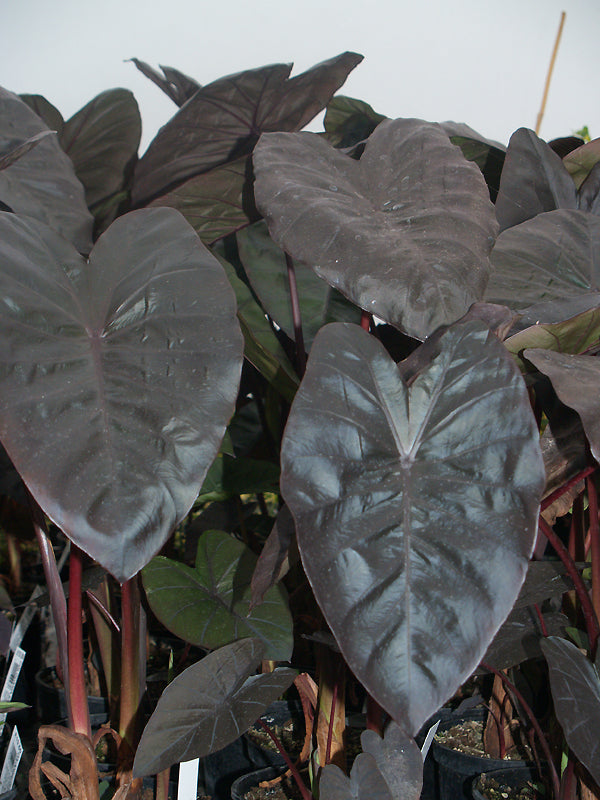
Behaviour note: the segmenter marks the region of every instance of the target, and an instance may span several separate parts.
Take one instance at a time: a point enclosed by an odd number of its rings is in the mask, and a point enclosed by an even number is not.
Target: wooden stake
[[[553,70],[566,16],[566,12],[562,11],[559,26],[552,54],[546,80],[541,106],[537,118],[535,130],[536,135],[539,135],[548,95]]]

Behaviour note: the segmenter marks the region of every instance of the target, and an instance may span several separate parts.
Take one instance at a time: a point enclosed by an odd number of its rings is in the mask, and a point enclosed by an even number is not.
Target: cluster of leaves
[[[417,798],[421,780],[411,738],[490,653],[501,667],[513,666],[539,637],[526,610],[558,591],[549,578],[531,573],[519,598],[535,543],[540,499],[585,466],[586,443],[598,460],[598,364],[594,357],[600,334],[600,148],[598,140],[570,149],[563,157],[529,130],[518,130],[505,148],[463,125],[385,119],[363,102],[333,95],[362,57],[347,52],[290,79],[290,65],[272,65],[225,78],[203,87],[180,71],[134,63],[180,107],[138,160],[140,116],[133,95],[123,90],[106,91],[67,121],[44,98],[0,92],[0,439],[34,498],[66,535],[122,582],[141,571],[148,603],[172,632],[214,652],[177,678],[162,697],[142,739],[136,760],[137,774],[154,773],[177,761],[205,754],[236,738],[295,677],[291,669],[255,676],[260,660],[293,660],[292,616],[279,580],[293,559],[292,528],[303,563],[287,580],[306,578],[349,668],[396,723],[380,741],[369,736],[350,780],[327,766],[321,786],[322,797],[359,796],[360,786],[377,784],[380,797],[399,797],[390,754],[404,748],[407,793]],[[184,518],[191,549],[187,563],[156,555]],[[550,640],[544,650],[553,674],[570,674],[563,643]],[[551,423],[540,439],[527,385]],[[576,447],[565,456],[566,421],[576,416]],[[326,106],[323,135],[300,130]],[[600,687],[591,659],[584,654],[587,686]],[[283,506],[273,529],[265,494]],[[597,778],[597,752],[579,756]]]

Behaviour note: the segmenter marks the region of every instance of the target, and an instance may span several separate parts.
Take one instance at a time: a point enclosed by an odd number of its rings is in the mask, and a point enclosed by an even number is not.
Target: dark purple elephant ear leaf
[[[560,209],[577,209],[577,193],[575,185],[560,157],[542,140],[532,131],[524,127],[512,134],[507,151],[495,207],[501,231],[524,222],[540,213]]]
[[[524,356],[541,372],[549,378],[556,393],[561,402],[578,412],[580,417],[594,458],[600,462],[600,419],[598,398],[600,397],[600,359],[587,355],[577,355],[536,348],[524,350]]]
[[[16,214],[30,216],[48,225],[75,245],[79,252],[88,253],[92,246],[92,233],[93,219],[85,203],[83,187],[77,178],[71,161],[61,148],[56,135],[47,135],[38,140],[36,146],[0,172],[0,208],[7,207]],[[49,130],[37,114],[16,95],[0,87],[0,154],[3,155],[27,140]]]
[[[439,326],[458,320],[474,302],[482,299],[489,272],[488,256],[498,228],[486,185],[479,169],[463,157],[440,126],[417,120],[388,120],[381,122],[369,138],[360,162],[344,155],[315,134],[264,134],[254,151],[256,201],[269,226],[271,235],[292,257],[311,265],[324,280],[366,311],[371,312],[414,337],[423,339]]]
[[[216,454],[235,403],[242,361],[242,337],[237,323],[234,295],[221,267],[181,216],[170,208],[136,211],[119,218],[99,239],[87,262],[68,242],[39,222],[0,212],[0,436],[8,454],[41,507],[68,537],[120,580],[130,578],[154,556],[194,502],[205,475]]]
[[[129,59],[134,63],[138,70],[165,92],[169,98],[179,106],[181,106],[201,87],[194,79],[179,71],[171,67],[160,65],[159,66],[162,71],[162,75],[147,63],[136,58]]]
[[[136,205],[144,204],[192,177],[233,159],[250,153],[261,131],[296,130],[309,122],[327,103],[362,57],[352,53],[343,53],[290,80],[291,64],[275,64],[224,77],[200,88],[159,132],[136,167],[133,200]]]
[[[519,594],[535,538],[539,503],[545,480],[539,437],[522,377],[503,345],[481,322],[454,325],[439,335],[426,360],[416,351],[397,367],[379,342],[356,325],[336,323],[324,327],[314,340],[305,375],[290,411],[282,446],[282,493],[294,517],[301,558],[319,604],[350,668],[380,705],[413,736],[475,668]]]
[[[545,657],[548,663],[551,690],[555,710],[569,746],[590,773],[596,782],[600,782],[600,739],[597,734],[600,727],[600,680],[597,667],[572,643],[559,637],[552,636],[542,640],[541,645]]]
[[[326,765],[322,770],[319,785],[319,795],[322,800],[396,800],[379,769],[375,759],[370,753],[360,753],[355,760],[348,778],[339,767],[333,764]]]

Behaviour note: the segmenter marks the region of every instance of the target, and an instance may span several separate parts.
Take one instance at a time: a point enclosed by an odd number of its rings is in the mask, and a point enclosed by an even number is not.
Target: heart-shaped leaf
[[[79,252],[88,253],[92,245],[91,239],[93,220],[85,203],[83,187],[77,178],[72,163],[62,150],[56,136],[45,136],[33,149],[10,166],[0,172],[0,202],[17,214],[30,216],[45,223],[73,243]],[[49,129],[34,112],[16,95],[0,87],[0,153],[5,153],[26,140]]]
[[[577,209],[577,191],[573,181],[559,156],[531,130],[522,128],[512,134],[507,151],[495,207],[501,231],[526,221],[540,213],[561,209]]]
[[[424,339],[437,327],[457,320],[482,296],[489,273],[488,255],[498,228],[486,184],[478,168],[463,157],[440,126],[417,120],[388,120],[381,122],[370,137],[359,162],[337,151],[316,134],[264,134],[253,153],[256,176],[255,191],[257,206],[267,220],[272,238],[293,257],[313,266],[318,274],[358,305],[417,338]]]
[[[600,289],[600,218],[586,212],[574,210],[556,210],[541,214],[501,233],[492,251],[491,258],[493,268],[486,291],[486,300],[518,309],[552,301],[568,300]]]
[[[360,753],[355,759],[349,777],[335,764],[329,764],[322,768],[319,784],[319,797],[323,800],[398,800],[392,793],[378,767],[375,758],[367,753]]]
[[[374,730],[365,730],[361,735],[361,743],[363,752],[371,754],[375,759],[379,770],[383,776],[394,798],[401,798],[405,800],[417,800],[421,795],[423,780],[423,759],[419,748],[414,740],[410,737],[396,724],[392,721],[387,725],[383,739]]]
[[[234,295],[222,269],[181,216],[170,208],[138,211],[121,217],[100,237],[87,263],[68,242],[43,225],[8,213],[0,213],[0,437],[18,471],[47,515],[78,545],[122,581],[132,576],[155,554],[188,511],[215,456],[235,402],[241,368],[242,337],[236,320]]]
[[[556,393],[561,402],[578,412],[580,417],[594,458],[600,462],[600,419],[598,401],[600,394],[600,358],[584,355],[575,355],[540,349],[526,349],[524,355],[537,369],[549,378]]]
[[[265,650],[265,658],[280,661],[290,660],[292,649],[292,622],[283,588],[277,586],[267,591],[261,604],[250,610],[252,576],[258,559],[249,548],[229,534],[219,531],[209,531],[200,536],[195,568],[161,556],[156,557],[143,569],[143,581],[148,601],[154,613],[166,628],[187,642],[210,649],[216,648],[240,638],[249,636],[260,638]]]
[[[240,737],[291,684],[298,673],[288,668],[278,668],[272,672],[259,675],[252,675],[264,656],[260,641],[251,638],[235,642],[210,654],[175,678],[164,691],[145,729],[136,752],[133,775],[142,776],[158,773],[179,762],[203,757],[220,749]]]
[[[137,154],[141,136],[141,120],[137,103],[132,93],[124,89],[110,89],[96,96],[65,123],[60,134],[60,144],[73,162],[77,176],[84,186],[87,205],[92,209],[118,191],[124,186],[126,168]]]
[[[261,221],[239,232],[237,237],[240,257],[249,280],[265,311],[271,318],[293,341],[295,337],[288,272],[285,255],[270,237],[265,223]],[[360,323],[361,311],[322,279],[307,265],[297,262],[295,266],[295,274],[305,346],[309,349],[318,330],[326,323],[336,321]]]
[[[225,77],[199,89],[168,123],[162,127],[136,167],[133,201],[137,205],[141,205],[187,179],[235,158],[250,153],[260,133],[264,131],[301,129],[324,107],[362,57],[353,53],[344,53],[316,66],[295,78],[289,79],[291,64],[276,64]]]
[[[476,667],[495,633],[511,609],[523,581],[535,537],[539,501],[545,478],[537,431],[523,379],[502,344],[479,321],[452,326],[397,367],[377,340],[358,327],[337,322],[323,328],[314,341],[304,378],[293,403],[282,444],[282,492],[294,516],[301,558],[317,599],[349,665],[370,693],[412,736]]]
[[[596,782],[600,782],[600,741],[598,734],[600,723],[600,680],[597,669],[585,655],[573,644],[559,637],[549,637],[542,640],[541,647],[548,663],[550,682],[554,707],[568,744],[590,773]]]

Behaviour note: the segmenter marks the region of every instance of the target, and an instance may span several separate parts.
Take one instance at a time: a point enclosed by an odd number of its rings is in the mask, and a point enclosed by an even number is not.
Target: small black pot
[[[241,776],[234,781],[231,787],[231,800],[243,800],[247,792],[257,786],[261,782],[267,780],[271,780],[282,774],[286,768],[276,767],[264,767],[264,768],[251,772]]]
[[[506,768],[508,760],[491,758],[469,755],[445,746],[434,739],[431,750],[431,754],[436,763],[436,771],[437,787],[439,800],[472,800],[471,787],[474,777],[481,774]],[[440,724],[438,731],[445,731],[462,720],[483,720],[485,716],[484,710],[476,709],[458,718],[454,717],[443,720]],[[511,767],[518,766],[528,766],[528,762],[516,760],[508,761]]]
[[[44,724],[52,724],[57,720],[66,719],[67,713],[66,699],[64,688],[59,688],[54,685],[56,674],[54,668],[50,667],[38,671],[35,677],[37,696],[37,711],[40,721]],[[100,715],[104,715],[103,723],[108,719],[108,700],[103,697],[88,695],[88,705],[91,715],[98,719]]]
[[[284,726],[290,719],[303,727],[304,718],[301,703],[296,701],[278,700],[271,704],[260,718],[267,726]],[[247,741],[247,750],[250,761],[255,769],[260,769],[266,767],[284,767],[286,763],[282,755],[275,749],[262,746],[247,733],[243,736]],[[262,730],[257,722],[253,728]]]
[[[522,787],[529,783],[535,783],[539,778],[537,771],[532,765],[526,764],[519,764],[515,766],[508,766],[498,770],[484,773],[487,779],[496,781],[498,785],[508,787],[518,792]],[[488,800],[488,796],[477,786],[482,775],[477,775],[472,782],[472,794],[473,800]]]

